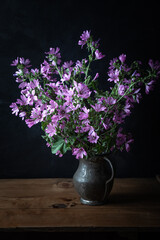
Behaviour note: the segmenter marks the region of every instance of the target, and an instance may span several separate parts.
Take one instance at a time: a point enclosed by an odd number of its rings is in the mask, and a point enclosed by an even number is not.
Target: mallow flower
[[[72,154],[76,156],[76,159],[81,159],[85,157],[83,156],[87,156],[87,152],[83,149],[85,148],[79,147],[81,148],[73,148],[72,150]]]
[[[83,158],[89,158],[94,155],[108,154],[117,149],[121,151],[125,150],[128,152],[133,141],[131,134],[126,132],[122,127],[125,122],[126,117],[130,115],[135,103],[139,103],[143,96],[141,93],[144,88],[146,94],[150,93],[160,75],[160,62],[149,59],[147,70],[140,61],[135,61],[129,65],[126,63],[126,56],[123,52],[119,57],[114,57],[110,62],[107,70],[108,78],[104,79],[108,85],[108,89],[99,88],[99,82],[102,74],[91,71],[92,62],[100,60],[106,55],[101,54],[99,40],[95,41],[91,35],[91,31],[87,30],[82,33],[78,44],[82,49],[85,45],[89,55],[85,58],[79,59],[74,62],[72,60],[66,61],[61,64],[61,55],[59,47],[49,49],[39,68],[31,69],[30,60],[22,57],[18,57],[10,64],[18,69],[13,75],[20,91],[20,97],[14,102],[10,106],[12,113],[24,120],[28,127],[30,128],[39,123],[44,135],[42,136],[47,143],[47,146],[51,148],[51,152],[61,157],[70,149],[73,155],[78,159]]]

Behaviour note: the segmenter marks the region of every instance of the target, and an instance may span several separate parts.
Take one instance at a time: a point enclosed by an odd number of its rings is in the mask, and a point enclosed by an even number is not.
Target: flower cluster
[[[99,50],[99,41],[94,41],[89,31],[84,31],[78,42],[82,49],[86,45],[88,52],[88,58],[75,61],[62,62],[59,48],[51,48],[46,54],[44,62],[40,65],[40,69],[31,69],[30,60],[18,57],[11,65],[18,67],[14,75],[19,86],[21,94],[19,99],[10,105],[13,114],[18,115],[25,121],[29,128],[38,123],[40,123],[45,135],[41,136],[46,140],[47,146],[51,148],[52,153],[61,156],[70,149],[77,159],[82,158],[86,158],[96,154],[107,154],[116,149],[129,151],[133,139],[130,133],[125,133],[123,129],[123,125],[125,118],[131,114],[131,110],[136,102],[138,103],[142,97],[141,90],[144,88],[147,95],[152,90],[156,80],[160,73],[160,64],[149,59],[149,70],[142,69],[142,63],[139,61],[134,61],[129,67],[126,62],[126,55],[122,54],[117,58],[111,60],[106,81],[111,82],[111,86],[110,91],[99,90],[98,86],[99,72],[92,76],[90,72],[90,66],[92,62],[99,60],[105,57]]]

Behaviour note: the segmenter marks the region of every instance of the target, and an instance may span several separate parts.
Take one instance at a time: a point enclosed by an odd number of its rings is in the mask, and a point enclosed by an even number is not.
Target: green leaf
[[[77,138],[77,136],[70,136],[68,140],[71,145],[73,145],[75,142]]]
[[[59,152],[62,147],[64,143],[64,139],[62,138],[58,138],[56,142],[54,142],[51,148],[52,153],[55,154],[59,149]]]
[[[57,141],[53,143],[52,148],[51,146],[51,150],[52,154],[56,154],[57,151],[59,151],[63,154],[65,154],[69,149],[70,151],[70,146],[66,143],[64,139],[60,137],[57,137]]]
[[[63,147],[62,145],[61,153],[64,154],[69,150],[70,150],[72,149],[68,146],[67,145],[64,141]]]
[[[93,59],[93,57],[91,53],[89,56],[89,61],[91,62]]]
[[[136,102],[136,95],[132,95],[134,101]]]
[[[47,122],[41,122],[41,129],[44,131],[48,124]]]
[[[47,136],[46,135],[42,135],[41,137],[46,140]]]
[[[51,148],[52,154],[57,154],[55,153],[59,150],[60,151],[63,145],[63,143],[58,144],[60,143],[55,143]]]

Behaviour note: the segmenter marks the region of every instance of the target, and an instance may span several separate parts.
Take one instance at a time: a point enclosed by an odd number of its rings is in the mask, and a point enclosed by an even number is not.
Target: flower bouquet
[[[77,159],[88,158],[97,155],[108,154],[116,150],[125,150],[128,152],[133,141],[131,134],[124,131],[123,126],[126,117],[130,115],[135,103],[138,103],[142,97],[141,92],[143,89],[147,95],[152,90],[157,79],[160,73],[160,65],[158,61],[149,60],[147,70],[140,61],[134,61],[131,65],[127,65],[126,60],[126,55],[122,54],[118,57],[110,61],[109,69],[106,72],[106,80],[109,84],[109,90],[100,89],[98,85],[100,75],[98,72],[92,77],[91,67],[92,63],[105,57],[99,49],[99,40],[95,41],[88,30],[83,32],[78,43],[83,49],[85,45],[88,51],[88,57],[81,60],[62,62],[59,48],[50,48],[46,55],[44,62],[41,64],[39,69],[33,69],[30,64],[30,60],[19,57],[10,64],[18,68],[14,75],[18,84],[21,93],[20,98],[10,105],[13,114],[22,118],[28,126],[30,128],[39,122],[44,133],[42,137],[47,141],[47,146],[51,148],[51,152],[61,157],[70,149]]]

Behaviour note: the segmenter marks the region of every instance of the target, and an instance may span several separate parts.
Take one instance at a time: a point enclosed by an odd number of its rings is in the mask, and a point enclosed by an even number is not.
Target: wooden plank
[[[159,214],[156,209],[151,209],[148,211],[141,209],[137,211],[126,208],[122,210],[118,209],[113,209],[109,210],[107,209],[100,212],[98,208],[94,209],[86,209],[83,212],[82,209],[71,209],[65,208],[67,209],[19,209],[18,211],[14,209],[2,210],[1,208],[0,213],[1,219],[0,224],[1,228],[14,228],[18,227],[25,228],[44,228],[48,227],[49,228],[53,227],[62,228],[73,227],[71,228],[77,227],[79,228],[84,227],[95,228],[93,227],[110,228],[143,228],[160,227],[159,221],[160,219]]]
[[[0,228],[6,228],[10,229],[17,228],[48,228],[52,229],[81,228],[103,228],[107,229],[116,228],[160,228],[160,186],[155,179],[115,179],[114,185],[108,202],[106,205],[98,206],[87,206],[80,203],[79,197],[73,187],[72,179],[2,179],[0,182]]]
[[[72,180],[70,179],[15,179],[11,180],[0,180],[0,208],[51,208],[53,204],[66,204],[67,206],[74,205],[75,208],[83,208],[88,207],[80,203],[78,194],[74,191]],[[125,206],[126,207],[139,207],[147,205],[152,204],[152,208],[153,207],[159,206],[160,198],[160,185],[158,185],[155,179],[116,179],[110,196],[108,205],[99,206],[99,208],[104,208],[108,207],[112,208]],[[155,201],[153,206],[152,201]]]

